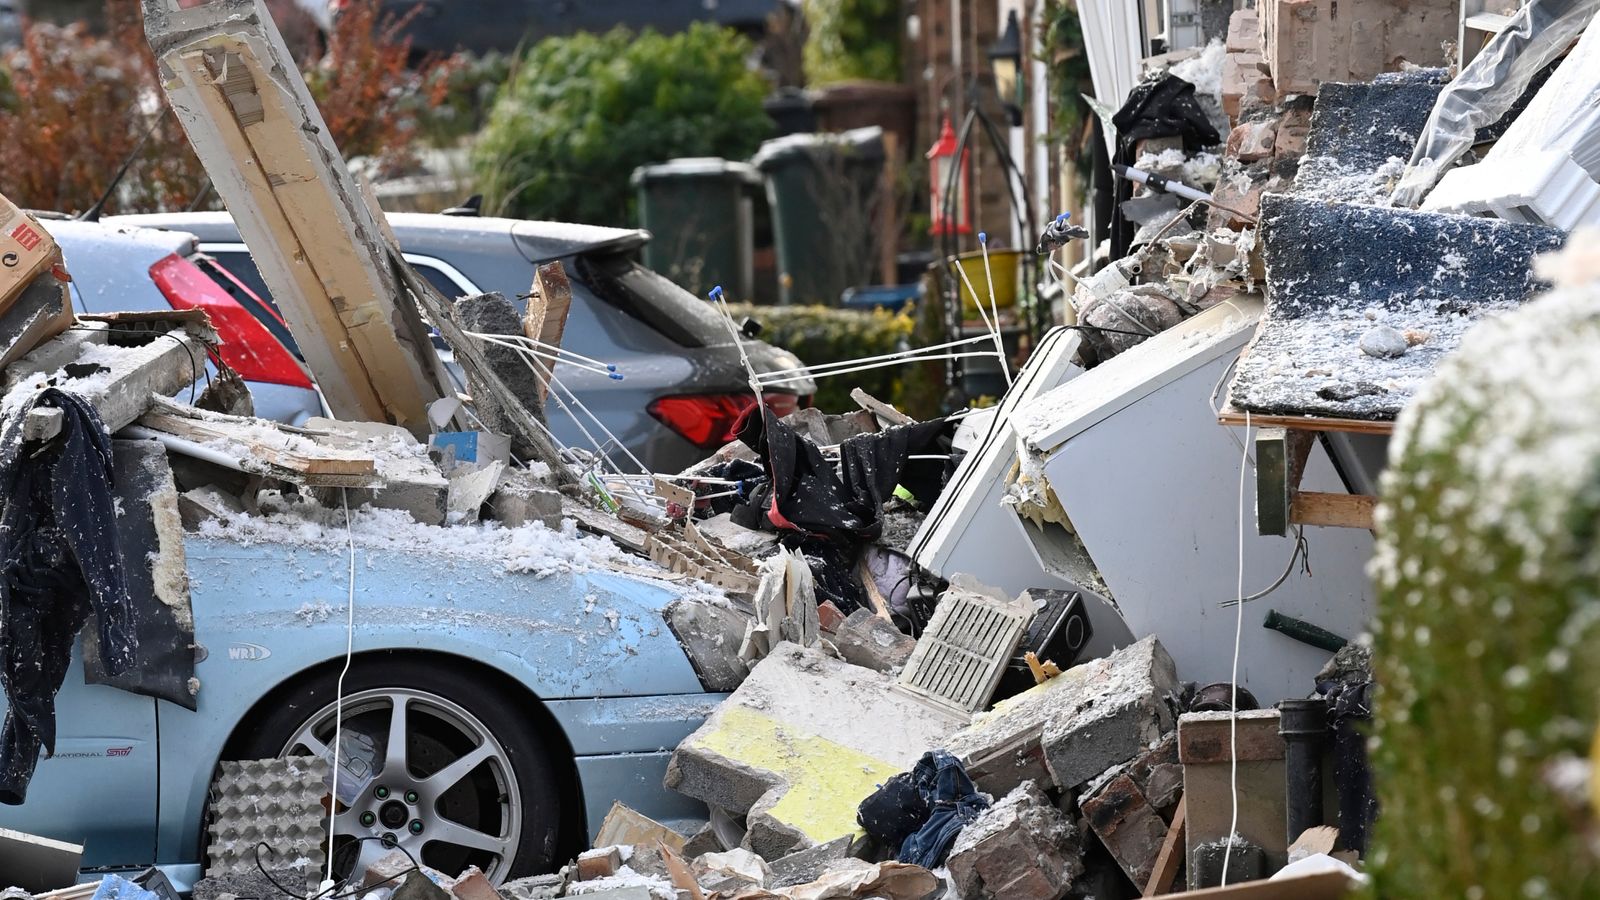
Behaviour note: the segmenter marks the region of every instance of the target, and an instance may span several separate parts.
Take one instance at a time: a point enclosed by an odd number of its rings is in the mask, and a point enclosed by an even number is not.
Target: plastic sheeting
[[[1390,199],[1393,205],[1416,208],[1445,171],[1473,145],[1477,131],[1500,120],[1524,92],[1534,77],[1565,50],[1600,9],[1600,0],[1533,0],[1518,10],[1505,27],[1440,94],[1412,156]]]

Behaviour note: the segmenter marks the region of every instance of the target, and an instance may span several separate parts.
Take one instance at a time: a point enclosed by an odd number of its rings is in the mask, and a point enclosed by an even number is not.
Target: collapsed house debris
[[[1470,326],[1520,304],[1540,286],[1532,261],[1587,216],[1545,202],[1595,172],[1546,120],[1571,91],[1595,89],[1589,34],[1505,132],[1501,152],[1447,174],[1421,209],[1388,205],[1409,156],[1451,89],[1440,48],[1456,6],[1278,0],[1236,13],[1210,49],[1152,66],[1113,118],[1121,198],[1099,270],[1066,271],[1050,254],[1094,232],[1056,220],[1038,245],[1076,318],[1043,336],[994,409],[921,422],[857,389],[857,410],[778,413],[755,396],[726,447],[684,473],[623,472],[606,450],[560,446],[545,423],[546,403],[569,403],[556,372],[572,293],[560,263],[537,266],[524,306],[495,293],[448,301],[414,274],[341,159],[260,3],[224,0],[182,11],[148,0],[145,19],[174,106],[302,347],[332,414],[291,427],[254,418],[248,391],[214,352],[221,338],[198,310],[72,318],[69,266],[26,213],[0,203],[0,235],[25,262],[0,276],[5,457],[5,685],[11,711],[0,748],[0,802],[22,803],[40,748],[53,753],[55,707],[72,640],[87,623],[84,663],[89,680],[197,709],[195,583],[231,588],[227,560],[184,548],[293,546],[321,573],[349,563],[351,635],[359,558],[385,593],[406,589],[405,553],[422,546],[466,567],[570,578],[580,589],[567,600],[496,588],[505,613],[400,606],[423,620],[493,619],[515,657],[615,655],[612,680],[659,679],[694,707],[692,726],[625,701],[604,712],[655,750],[613,754],[602,736],[575,753],[643,756],[701,827],[654,820],[617,798],[562,796],[598,827],[588,849],[537,840],[544,875],[513,879],[509,866],[432,868],[406,842],[428,826],[367,800],[379,751],[307,734],[299,757],[233,761],[188,777],[209,794],[209,858],[193,898],[365,896],[366,900],[1021,898],[1112,896],[1343,897],[1355,881],[1376,807],[1361,730],[1369,704],[1373,497],[1392,423]],[[170,900],[171,886],[143,876],[78,883],[82,847],[0,831],[0,879],[49,900]],[[433,351],[430,324],[453,350],[470,390],[458,396]],[[296,617],[318,625],[338,608],[310,594]],[[1548,167],[1509,187],[1495,173],[1533,159]],[[560,671],[545,676],[570,698],[597,687]],[[492,591],[483,571],[460,576],[461,591]],[[659,653],[673,661],[634,674],[634,658]],[[48,594],[47,616],[15,598]]]

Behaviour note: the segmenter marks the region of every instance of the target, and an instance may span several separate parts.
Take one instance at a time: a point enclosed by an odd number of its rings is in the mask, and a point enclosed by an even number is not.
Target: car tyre
[[[344,681],[344,725],[341,741],[340,807],[333,850],[338,874],[348,875],[389,852],[380,838],[389,834],[425,864],[454,876],[468,865],[478,865],[496,883],[552,869],[562,822],[561,793],[556,769],[524,698],[512,696],[505,688],[457,666],[392,653],[355,659]],[[238,751],[241,760],[328,753],[339,672],[336,668],[312,675],[264,713]],[[388,752],[396,707],[402,709],[403,756]]]

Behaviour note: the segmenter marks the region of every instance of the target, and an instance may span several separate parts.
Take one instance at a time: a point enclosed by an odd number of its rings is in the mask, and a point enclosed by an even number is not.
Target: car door
[[[155,860],[157,817],[157,757],[155,700],[110,687],[85,684],[79,645],[74,647],[72,664],[56,700],[57,739],[54,757],[41,758],[26,794],[26,802],[19,806],[0,806],[0,827],[84,845],[84,868],[145,866]],[[0,712],[7,709],[6,699],[0,696]]]

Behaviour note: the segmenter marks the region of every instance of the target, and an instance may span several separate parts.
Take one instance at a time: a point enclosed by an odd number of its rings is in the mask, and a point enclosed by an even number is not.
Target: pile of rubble
[[[540,267],[524,312],[495,294],[449,303],[414,276],[339,159],[254,2],[224,1],[147,20],[175,107],[240,226],[334,413],[297,429],[253,418],[248,390],[214,353],[219,339],[203,311],[73,318],[63,260],[34,219],[0,205],[19,263],[0,274],[4,434],[0,473],[33,491],[77,492],[52,513],[95,522],[69,535],[85,581],[124,577],[138,610],[102,604],[85,660],[97,678],[194,708],[197,691],[182,535],[281,539],[363,517],[412,541],[424,529],[470,525],[551,542],[585,531],[588,562],[690,586],[663,613],[705,689],[727,698],[672,753],[664,783],[711,813],[705,829],[684,835],[617,804],[587,850],[557,873],[492,885],[482,872],[433,872],[400,848],[376,858],[352,884],[325,885],[327,764],[307,758],[225,764],[214,784],[209,866],[194,898],[362,897],[366,900],[532,900],[536,898],[1100,898],[1193,891],[1212,896],[1342,896],[1356,877],[1374,807],[1361,736],[1372,672],[1359,640],[1370,610],[1371,492],[1382,451],[1317,433],[1380,435],[1471,323],[1521,302],[1536,287],[1531,258],[1564,242],[1561,227],[1390,206],[1388,200],[1449,88],[1446,70],[1393,64],[1439,65],[1437,6],[1277,0],[1234,14],[1226,40],[1185,60],[1164,59],[1117,114],[1126,196],[1097,274],[1081,268],[1072,295],[1079,325],[1046,335],[995,410],[922,423],[859,391],[849,414],[750,412],[724,449],[685,473],[633,479],[552,442],[542,416],[551,374],[517,347],[559,348],[570,291],[559,265]],[[51,900],[144,900],[172,893],[155,877],[104,880],[30,895]],[[466,374],[470,397],[447,387],[425,325],[439,329]],[[1255,450],[1257,527],[1247,535],[1237,487]],[[111,544],[148,565],[93,572],[94,548]],[[1241,608],[1271,594],[1270,609],[1247,631]],[[1282,894],[1251,893],[1251,882],[1286,879]],[[127,671],[127,648],[160,665]],[[1291,577],[1314,553],[1319,577]],[[254,161],[294,177],[260,178]],[[1219,423],[1246,425],[1248,446]]]

